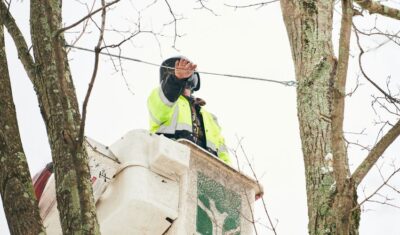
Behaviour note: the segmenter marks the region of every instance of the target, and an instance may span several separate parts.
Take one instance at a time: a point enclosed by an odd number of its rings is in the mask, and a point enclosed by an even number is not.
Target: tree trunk
[[[58,208],[63,231],[64,234],[99,234],[99,229],[95,211],[86,150],[82,147],[82,143],[78,143],[78,136],[81,119],[77,100],[68,62],[63,35],[55,33],[61,28],[61,1],[57,0],[31,0],[31,33],[36,69],[36,77],[34,81],[34,85],[38,98],[40,107],[46,126],[54,162]]]
[[[5,49],[3,23],[0,18],[0,114],[0,191],[3,202],[4,209],[11,234],[26,235],[33,234],[31,235],[43,234],[45,233],[42,225],[37,203],[33,190],[32,181],[20,138],[15,109],[13,100]]]
[[[309,223],[308,228],[310,234],[358,234],[359,211],[354,209],[354,215],[350,216],[353,208],[357,205],[355,184],[349,181],[342,182],[344,186],[338,191],[337,185],[338,171],[340,171],[341,177],[345,180],[350,177],[347,161],[343,163],[338,167],[332,163],[336,160],[334,154],[338,144],[334,145],[332,136],[333,130],[331,117],[334,99],[333,95],[337,69],[337,61],[334,55],[332,43],[332,23],[334,1],[292,0],[281,0],[282,11],[291,47],[297,82],[298,80],[297,97],[298,116],[301,137],[306,179]],[[344,153],[344,158],[347,159],[347,153]],[[343,113],[338,117],[343,119]],[[342,130],[339,131],[342,137]]]

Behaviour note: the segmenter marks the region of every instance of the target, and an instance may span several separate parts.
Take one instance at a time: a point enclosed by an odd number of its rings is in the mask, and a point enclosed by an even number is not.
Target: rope
[[[294,81],[282,81],[264,78],[247,76],[230,74],[217,73],[204,71],[195,71],[201,74],[205,74],[219,76],[236,78],[243,79],[261,81],[280,84],[282,85],[296,87],[298,82]],[[104,52],[100,52],[100,54],[109,56],[130,61],[132,61],[149,65],[159,67],[169,68],[170,69],[174,69],[174,68],[166,66],[162,66],[159,64],[141,60],[139,59],[108,53]],[[80,50],[94,53],[95,51],[92,49],[85,48],[71,45],[65,45],[68,47]]]

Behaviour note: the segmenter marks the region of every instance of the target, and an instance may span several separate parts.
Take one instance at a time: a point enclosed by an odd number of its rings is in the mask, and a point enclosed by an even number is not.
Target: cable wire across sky
[[[276,80],[257,77],[229,74],[218,73],[203,71],[195,71],[201,74],[205,74],[219,76],[236,78],[241,79],[253,80],[260,81],[275,83],[287,86],[297,87],[297,82],[295,81],[282,81]],[[172,68],[167,66],[162,66],[159,64],[146,61],[130,57],[103,52],[99,51],[100,54],[125,60],[132,61],[149,65],[157,67]],[[67,47],[72,48],[79,50],[95,53],[95,50],[76,46],[72,45],[66,45]]]

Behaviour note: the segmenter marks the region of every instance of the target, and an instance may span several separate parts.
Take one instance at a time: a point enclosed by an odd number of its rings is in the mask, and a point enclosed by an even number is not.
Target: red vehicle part
[[[40,200],[41,196],[46,185],[50,177],[53,172],[53,163],[51,162],[47,164],[45,168],[34,176],[33,181],[33,185],[35,193],[35,195],[38,201]]]

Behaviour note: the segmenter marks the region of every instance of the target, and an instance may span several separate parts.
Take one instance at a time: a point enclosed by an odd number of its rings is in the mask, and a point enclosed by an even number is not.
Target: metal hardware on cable
[[[201,74],[205,74],[219,76],[229,77],[243,79],[262,81],[275,83],[282,84],[282,85],[296,87],[298,82],[294,81],[282,81],[256,77],[237,75],[227,74],[217,73],[202,71],[195,71]],[[109,53],[101,52],[100,50],[99,54],[106,55],[108,56],[117,58],[136,62],[154,66],[167,68],[174,69],[174,68],[166,66],[162,66],[159,64],[145,61],[138,59],[133,58]],[[91,49],[70,45],[65,45],[68,47],[84,51],[91,52],[96,52],[92,49]]]

